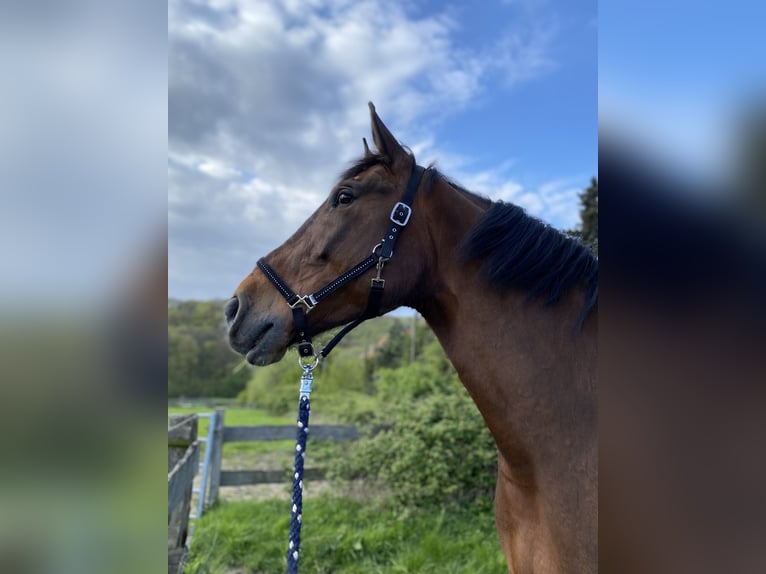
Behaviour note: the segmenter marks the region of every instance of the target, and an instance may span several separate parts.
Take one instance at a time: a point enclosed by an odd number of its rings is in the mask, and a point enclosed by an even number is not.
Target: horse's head
[[[231,347],[253,364],[266,365],[279,360],[290,345],[298,342],[299,336],[287,298],[264,273],[271,271],[297,295],[304,296],[315,293],[373,254],[377,259],[384,249],[379,245],[397,225],[391,218],[394,206],[401,201],[413,173],[414,159],[396,140],[377,115],[370,103],[373,139],[378,151],[374,153],[365,145],[365,156],[343,174],[326,199],[306,222],[287,241],[264,258],[265,268],[256,267],[241,283],[225,308]],[[430,243],[424,228],[425,216],[413,203],[412,216],[396,245],[396,253],[384,268],[385,288],[378,313],[383,313],[409,302],[426,271],[426,253],[424,246]],[[373,264],[312,308],[313,302],[297,302],[311,311],[306,316],[310,333],[317,334],[354,320],[365,312],[371,287],[371,280],[376,277],[376,268]],[[406,215],[400,212],[398,220],[403,221]]]

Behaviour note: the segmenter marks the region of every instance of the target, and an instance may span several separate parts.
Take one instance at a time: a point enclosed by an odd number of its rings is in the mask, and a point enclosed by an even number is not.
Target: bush
[[[401,507],[433,508],[448,505],[456,506],[475,505],[485,508],[491,504],[496,474],[496,446],[475,405],[453,372],[444,372],[430,364],[416,363],[407,367],[385,371],[380,374],[379,387],[382,408],[368,421],[368,430],[383,426],[384,430],[353,443],[324,451],[321,456],[329,458],[323,464],[337,479],[364,479],[389,490],[395,503]]]
[[[314,387],[316,400],[321,401],[323,415],[336,415],[351,411],[361,404],[369,405],[371,398],[365,395],[366,377],[364,361],[360,358],[339,353],[323,362],[315,372]],[[239,403],[256,406],[267,410],[270,414],[279,415],[297,410],[301,371],[294,353],[289,352],[280,362],[270,366],[257,368],[246,388],[238,397]]]
[[[436,340],[432,336],[418,353],[416,362],[403,367],[379,369],[371,374],[372,380],[365,382],[365,363],[358,354],[339,352],[317,370],[312,405],[312,419],[316,422],[329,418],[359,425],[368,432],[375,428],[379,433],[352,443],[323,443],[312,446],[318,465],[328,470],[331,477],[342,479],[363,479],[390,492],[394,503],[400,508],[478,505],[485,508],[491,504],[495,481],[497,460],[495,444],[477,409]],[[278,364],[257,369],[242,398],[275,414],[293,413],[297,404],[300,370],[291,354]]]
[[[279,362],[270,366],[256,368],[255,372],[245,389],[238,398],[240,403],[254,406],[261,408],[274,415],[283,415],[297,408],[299,385],[301,370],[292,354]]]

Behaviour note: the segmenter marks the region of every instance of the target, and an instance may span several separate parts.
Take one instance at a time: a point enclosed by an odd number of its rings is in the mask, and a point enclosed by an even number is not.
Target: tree
[[[598,252],[598,183],[597,178],[592,177],[590,186],[582,191],[578,196],[580,200],[580,222],[576,229],[565,230],[566,234],[575,238],[589,247],[597,256]]]
[[[223,303],[219,301],[191,302],[168,301],[168,396],[206,397],[234,397],[244,389],[252,372],[247,368],[237,368],[243,360],[228,348],[225,335],[226,329],[222,312]]]
[[[388,334],[385,340],[375,353],[375,366],[378,368],[396,368],[402,366],[408,362],[410,346],[410,337],[401,322],[397,320],[391,326]]]
[[[590,244],[595,252],[598,253],[598,183],[597,178],[593,177],[590,186],[583,191],[579,196],[581,204],[580,215],[581,223],[582,241],[587,244]]]
[[[191,336],[171,327],[168,334],[168,396],[195,396],[200,390],[190,385],[199,360],[199,350],[195,339]]]

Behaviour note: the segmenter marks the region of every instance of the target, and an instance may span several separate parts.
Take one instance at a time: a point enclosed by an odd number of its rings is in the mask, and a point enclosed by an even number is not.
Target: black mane
[[[529,215],[519,206],[502,202],[495,202],[466,190],[447,178],[430,165],[425,185],[427,190],[437,176],[442,177],[451,186],[480,204],[488,207],[487,211],[461,245],[461,256],[465,262],[475,259],[482,259],[481,272],[487,282],[502,290],[517,288],[527,292],[529,300],[545,297],[544,305],[552,305],[570,288],[580,282],[587,288],[584,306],[577,323],[578,329],[591,310],[596,306],[598,297],[598,261],[589,248],[536,218]],[[389,165],[387,158],[379,154],[369,154],[351,165],[341,176],[341,181],[353,178],[376,165]]]
[[[519,206],[502,202],[492,202],[486,213],[464,241],[461,250],[461,255],[465,261],[482,258],[481,272],[486,280],[502,290],[517,288],[526,291],[530,300],[545,297],[544,304],[549,305],[555,303],[570,287],[582,282],[586,288],[585,304],[578,320],[578,328],[597,303],[598,293],[598,260],[587,247],[528,214]]]

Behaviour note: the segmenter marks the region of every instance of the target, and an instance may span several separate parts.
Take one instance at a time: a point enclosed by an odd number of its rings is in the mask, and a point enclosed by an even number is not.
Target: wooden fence
[[[168,574],[182,574],[187,554],[187,540],[194,478],[199,467],[198,415],[173,415],[169,417],[168,440]],[[223,444],[240,442],[296,440],[296,426],[239,426],[225,427],[224,422],[224,409],[219,408],[211,421],[214,426],[206,444],[206,460],[210,466],[202,471],[207,478],[207,484],[201,484],[199,495],[202,499],[200,509],[205,501],[211,506],[218,499],[220,487],[280,483],[289,484],[290,471],[284,470],[222,470],[222,458]],[[357,440],[361,435],[355,426],[332,425],[311,425],[310,430],[310,441],[321,441],[325,440],[344,441]],[[318,468],[305,468],[304,473],[305,479],[317,481],[325,478],[325,470]]]
[[[187,552],[188,523],[193,485],[193,480],[199,465],[199,443],[197,439],[197,415],[171,416],[168,431],[168,574],[178,574],[183,573]]]
[[[296,430],[294,426],[263,426],[255,426],[223,427],[222,443],[262,441],[296,440]],[[257,470],[220,470],[219,486],[235,486],[277,483],[289,484],[290,470]],[[337,441],[346,441],[358,439],[360,435],[358,429],[353,426],[329,425],[312,425],[310,429],[310,441],[332,440]],[[326,477],[324,470],[317,468],[305,468],[304,477],[309,480],[322,480]]]

